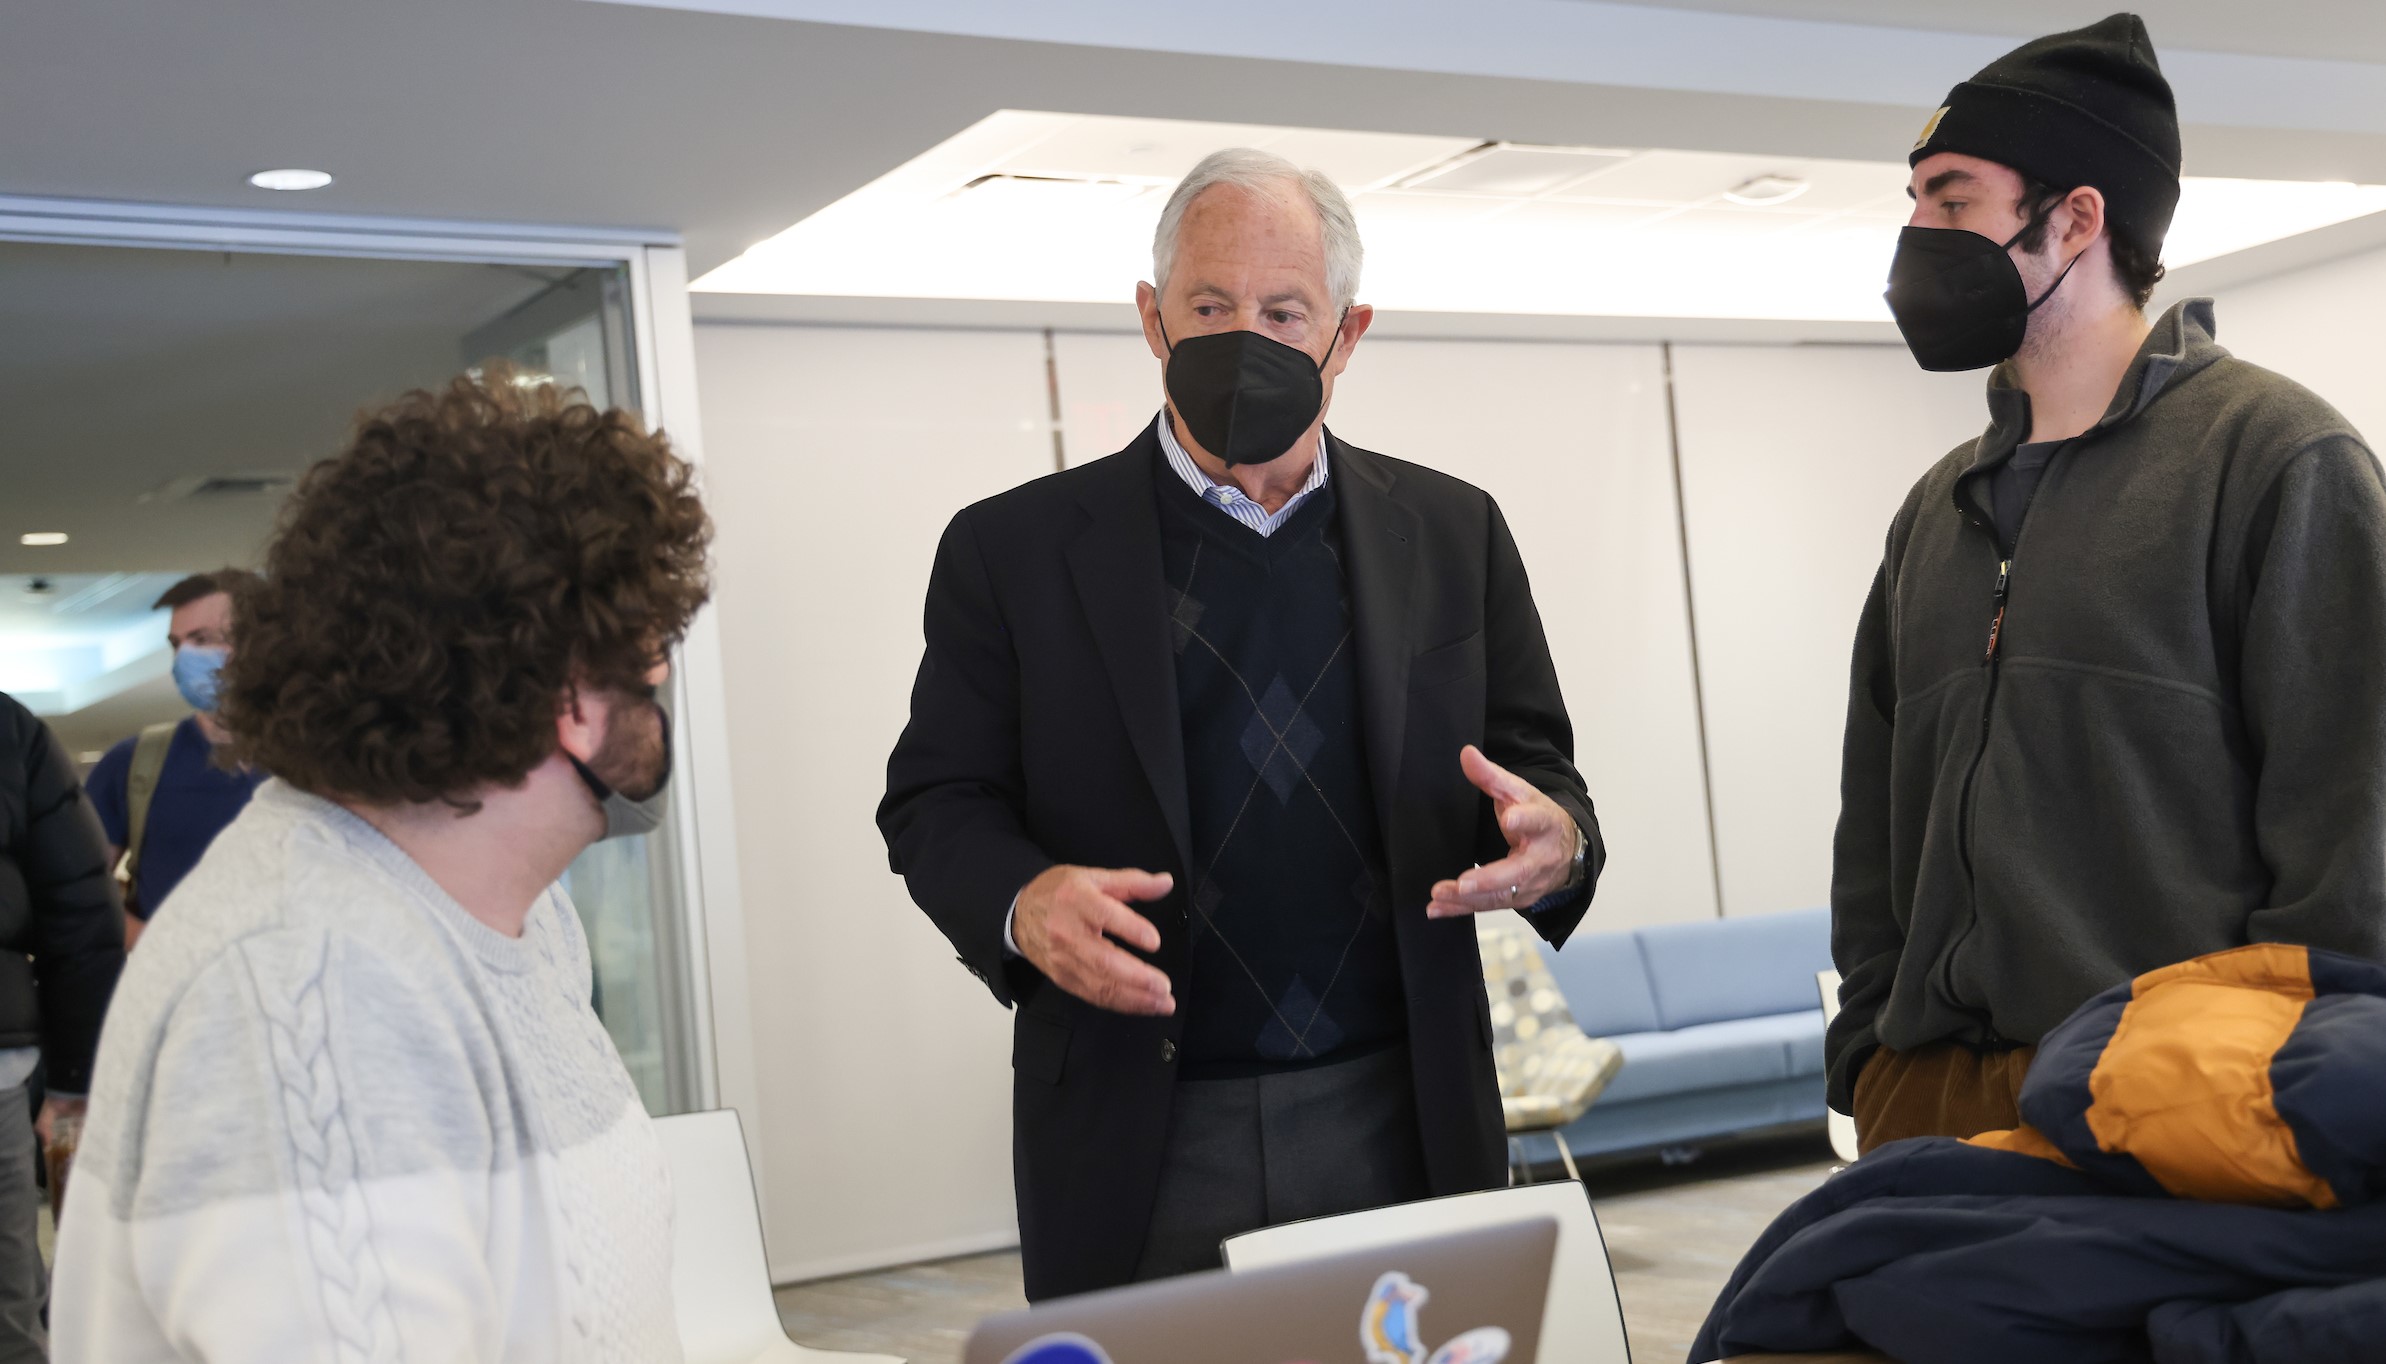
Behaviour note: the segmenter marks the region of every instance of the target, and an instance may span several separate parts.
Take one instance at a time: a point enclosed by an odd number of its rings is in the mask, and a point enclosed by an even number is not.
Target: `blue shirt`
[[[1198,497],[1265,538],[1292,516],[1309,497],[1328,482],[1328,445],[1321,430],[1315,462],[1301,489],[1273,514],[1233,485],[1216,483],[1197,465],[1173,433],[1173,419],[1164,408],[1157,423],[1163,452],[1172,470]]]
[[[187,717],[177,725],[149,809],[135,888],[142,918],[150,916],[197,863],[215,837],[239,815],[267,775],[259,771],[227,772],[214,765],[212,746],[194,717]],[[137,736],[112,746],[84,782],[111,844],[123,848],[129,836],[128,777]]]

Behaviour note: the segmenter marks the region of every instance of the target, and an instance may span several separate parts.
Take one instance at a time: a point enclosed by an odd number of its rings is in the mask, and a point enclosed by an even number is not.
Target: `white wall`
[[[1492,492],[1516,536],[1540,609],[1576,733],[1577,760],[1597,806],[1610,857],[1585,927],[1595,930],[1714,916],[1717,910],[1700,763],[1698,727],[1660,352],[1653,346],[1386,340],[1363,344],[1339,388],[1332,418],[1336,432],[1356,444],[1451,472]]]
[[[2218,293],[2214,299],[2218,341],[2238,355],[2300,381],[2334,404],[2375,447],[2386,440],[2386,341],[2382,341],[2376,320],[2386,309],[2386,251],[2377,251],[2264,279]]]
[[[1328,420],[1337,435],[1365,448],[1445,470],[1494,494],[1519,543],[1576,729],[1577,758],[1595,799],[1611,857],[1589,920],[1593,929],[1706,917],[1716,914],[1659,351],[1653,346],[1441,340],[1367,340],[1340,381]],[[1161,403],[1161,369],[1140,335],[1061,334],[1054,341],[1068,459],[1073,463],[1112,453],[1141,432]]]
[[[1724,912],[1737,916],[1827,904],[1851,643],[1891,518],[1915,480],[1951,448],[1985,426],[1984,374],[1925,375],[1902,347],[1678,346],[1673,361],[1692,592],[1695,601]]]
[[[936,539],[953,510],[1052,469],[1043,348],[1036,335],[709,326],[697,328],[708,503],[719,527],[715,558],[756,1059],[766,1223],[775,1277],[782,1281],[1011,1244],[1008,1020],[890,874],[872,816],[919,656],[922,599]]]

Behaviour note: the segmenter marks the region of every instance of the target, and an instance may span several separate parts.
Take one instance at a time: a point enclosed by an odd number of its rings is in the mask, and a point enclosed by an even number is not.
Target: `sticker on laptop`
[[[1496,1327],[1484,1327],[1468,1331],[1439,1347],[1430,1358],[1427,1364],[1497,1364],[1505,1359],[1511,1348],[1511,1338],[1506,1330]]]
[[[1109,1357],[1100,1345],[1088,1337],[1075,1333],[1056,1333],[1031,1340],[1007,1357],[1004,1364],[1113,1364]]]
[[[1421,1329],[1420,1310],[1430,1298],[1430,1291],[1404,1274],[1393,1270],[1379,1277],[1362,1310],[1359,1335],[1369,1364],[1501,1364],[1512,1346],[1507,1331],[1493,1326],[1466,1331],[1428,1354]]]

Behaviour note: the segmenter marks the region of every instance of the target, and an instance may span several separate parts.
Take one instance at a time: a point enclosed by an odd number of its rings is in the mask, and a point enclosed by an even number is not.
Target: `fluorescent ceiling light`
[[[294,192],[323,188],[333,183],[335,177],[321,170],[295,168],[260,170],[248,176],[248,182],[255,187],[271,190]]]
[[[1361,299],[1402,311],[1852,321],[1887,321],[1881,293],[1897,234],[1910,212],[1902,161],[1867,162],[1657,149],[1533,147],[1460,138],[1001,110],[703,276],[692,287],[703,292],[1122,303],[1150,272],[1150,238],[1168,189],[1206,153],[1227,146],[1257,146],[1329,174],[1350,193],[1367,251]],[[2189,178],[2164,257],[2174,268],[2386,209],[2386,186]]]
[[[21,545],[31,547],[44,547],[62,545],[69,542],[69,534],[61,532],[29,532],[20,536]]]

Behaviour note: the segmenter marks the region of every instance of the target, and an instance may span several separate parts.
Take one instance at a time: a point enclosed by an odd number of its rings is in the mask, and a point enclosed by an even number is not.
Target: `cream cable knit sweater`
[[[86,1130],[59,1239],[53,1306],[53,1358],[61,1364],[590,1363],[680,1360],[671,1289],[671,1195],[661,1153],[627,1074],[590,1007],[590,961],[574,910],[558,888],[535,906],[520,940],[502,937],[469,916],[377,831],[339,807],[273,781],[213,846],[130,960],[104,1031]]]

